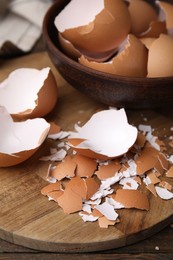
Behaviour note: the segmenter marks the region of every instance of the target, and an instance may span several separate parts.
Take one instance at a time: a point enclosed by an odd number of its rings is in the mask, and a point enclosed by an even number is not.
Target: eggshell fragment
[[[75,171],[76,176],[83,177],[91,177],[94,173],[97,168],[97,164],[95,160],[91,159],[79,154],[75,154],[73,158],[73,162],[75,163],[77,167],[76,168],[76,173]]]
[[[98,222],[100,227],[103,228],[108,228],[109,225],[115,225],[116,221],[113,221],[109,220],[104,216],[100,218],[99,217]]]
[[[137,129],[133,126],[128,123],[125,111],[124,109],[116,110],[112,109],[110,110],[105,110],[95,113],[86,124],[82,127],[78,127],[77,132],[71,134],[68,141],[72,148],[76,150],[82,154],[85,150],[94,152],[96,154],[104,156],[108,158],[112,158],[117,157],[127,152],[132,146],[136,140],[137,136]],[[75,138],[82,139],[81,143],[75,146],[75,145],[70,144],[71,140],[70,138]]]
[[[76,176],[75,175],[76,163],[72,160],[70,156],[66,156],[63,161],[58,164],[55,168],[56,169],[53,169],[51,173],[51,177],[55,178],[60,181],[61,180],[66,177],[68,178]]]
[[[106,0],[108,1],[99,0],[101,1],[95,0],[90,1],[86,0],[81,1],[79,0],[72,0],[57,16],[55,19],[55,25],[57,29],[62,35],[65,39],[71,42],[74,46],[76,48],[80,50],[85,50],[91,52],[103,52],[114,49],[125,39],[130,30],[131,24],[130,16],[127,5],[124,1],[120,0]],[[78,10],[77,15],[76,10]]]
[[[80,197],[77,193],[70,189],[64,191],[63,195],[62,195],[57,199],[59,206],[65,211],[63,212],[68,214],[76,212],[82,210],[82,200],[81,195]]]
[[[151,22],[157,20],[158,16],[156,11],[151,4],[147,3],[146,1],[140,0],[131,0],[130,3],[129,7],[129,11],[131,16],[131,20],[132,26],[131,31],[132,33],[137,35],[147,30],[148,29]]]
[[[138,190],[132,190],[122,189],[118,189],[116,192],[115,196],[112,198],[116,201],[121,203],[126,208],[135,208],[145,210],[149,210],[149,202],[147,197],[146,194],[143,193]]]
[[[173,177],[173,167],[172,165],[166,173],[166,177]]]
[[[173,76],[173,37],[169,36],[171,35],[161,34],[160,37],[155,40],[152,44],[149,49],[148,60],[148,73],[147,77],[166,77]]]
[[[90,68],[104,72],[117,75],[133,77],[145,77],[147,74],[147,65],[148,53],[146,48],[139,39],[135,36],[131,34],[129,34],[127,40],[124,44],[124,49],[123,47],[121,51],[119,51],[117,55],[113,57],[110,61],[104,62],[103,63],[94,61],[89,61],[86,57],[82,56],[79,59],[79,63]]]
[[[169,191],[165,188],[163,188],[158,186],[154,187],[156,188],[156,191],[159,197],[163,199],[168,200],[173,198],[173,193]]]
[[[45,120],[40,118],[27,120],[22,122],[14,122],[12,118],[4,107],[0,107],[0,126],[1,124],[0,131],[0,167],[5,167],[15,165],[20,163],[24,161],[33,155],[38,149],[44,141],[49,131],[50,126]]]
[[[106,164],[108,165],[103,165],[99,166],[98,172],[97,170],[95,173],[100,180],[102,180],[113,177],[118,171],[121,167],[121,165],[117,163],[118,164],[111,162],[113,163]]]
[[[5,107],[8,111],[14,118],[21,119],[33,118],[38,117],[42,117],[49,113],[54,107],[57,101],[58,94],[58,90],[56,82],[54,77],[50,69],[51,68],[44,68],[41,70],[30,68],[19,68],[10,73],[8,77],[4,81],[0,83],[0,105]]]
[[[99,62],[103,62],[107,60],[114,54],[117,52],[117,48],[109,51],[103,52],[96,52],[92,53],[87,51],[80,50],[80,51],[76,48],[75,48],[71,42],[63,38],[61,34],[59,32],[59,42],[63,51],[71,58],[77,61],[80,57],[80,56],[84,55],[89,60],[93,60]]]

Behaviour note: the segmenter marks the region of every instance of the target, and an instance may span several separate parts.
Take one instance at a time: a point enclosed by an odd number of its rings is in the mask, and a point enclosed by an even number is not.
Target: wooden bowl
[[[166,106],[170,106],[173,101],[173,77],[147,78],[140,78],[117,76],[97,71],[84,66],[73,60],[65,54],[64,54],[59,45],[58,38],[58,33],[56,28],[54,25],[54,20],[57,15],[69,2],[69,0],[57,0],[46,13],[43,23],[43,38],[49,55],[56,68],[65,80],[78,90],[91,97],[103,103],[111,106],[138,109],[154,108]]]

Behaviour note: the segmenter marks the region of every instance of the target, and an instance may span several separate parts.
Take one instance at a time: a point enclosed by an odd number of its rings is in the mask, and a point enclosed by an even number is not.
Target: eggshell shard
[[[40,118],[36,119],[32,119],[21,122],[14,122],[4,107],[0,107],[0,125],[1,123],[0,132],[0,167],[6,167],[19,164],[27,159],[33,155],[41,145],[44,141],[49,131],[50,126],[45,120]]]
[[[124,1],[120,0],[115,1],[111,0],[103,1],[105,0],[89,0],[82,1],[76,0],[72,0],[60,13],[55,19],[55,25],[57,29],[62,35],[65,39],[71,42],[76,48],[80,50],[84,50],[92,52],[103,52],[114,49],[124,40],[129,32],[131,27],[131,23],[130,16],[127,5]],[[76,16],[76,10],[78,10],[78,14]]]
[[[58,90],[56,82],[54,77],[50,69],[51,68],[45,68],[41,70],[30,68],[19,68],[9,74],[8,78],[5,79],[0,85],[0,105],[5,107],[12,116],[13,118],[18,119],[26,119],[31,118],[42,117],[49,113],[54,107],[57,101],[58,94]]]
[[[156,11],[151,4],[147,3],[146,1],[140,0],[131,0],[130,3],[129,8],[129,12],[131,16],[131,32],[136,35],[140,34],[147,30],[148,30],[149,26],[152,21],[156,21],[158,18],[157,12]]]
[[[112,198],[116,201],[121,203],[126,208],[135,208],[149,211],[149,202],[147,197],[145,193],[143,193],[138,190],[134,190],[118,189],[116,192],[115,196]]]
[[[78,127],[77,132],[71,134],[69,140],[69,144],[73,149],[77,149],[81,154],[85,153],[87,149],[88,153],[88,157],[93,157],[97,159],[100,155],[104,157],[111,158],[117,157],[125,153],[132,147],[136,140],[137,136],[137,129],[133,126],[128,123],[126,114],[124,109],[117,110],[113,109],[105,110],[95,113],[83,127]],[[76,138],[85,140],[75,146],[70,143],[70,138]],[[89,151],[92,151],[90,156]]]
[[[149,49],[148,60],[148,73],[147,77],[166,77],[173,76],[173,37],[169,36],[171,35],[161,34],[160,37],[155,40],[151,45]]]
[[[101,63],[102,62],[88,61],[86,57],[82,56],[79,59],[79,63],[91,68],[97,70],[108,73],[117,75],[133,77],[145,77],[147,74],[147,67],[148,53],[146,48],[140,40],[135,36],[131,34],[129,34],[126,41],[124,43],[124,47],[121,51],[117,53],[117,55],[107,62]]]

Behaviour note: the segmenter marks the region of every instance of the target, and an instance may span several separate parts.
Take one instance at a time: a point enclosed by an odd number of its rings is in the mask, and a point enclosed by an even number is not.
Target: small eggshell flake
[[[122,155],[128,151],[132,147],[136,140],[137,136],[137,128],[129,124],[128,123],[126,114],[124,109],[116,110],[113,109],[109,110],[105,110],[95,113],[90,119],[83,127],[78,127],[77,133],[71,133],[70,138],[77,138],[86,140],[76,146],[72,146],[73,149],[80,148],[80,153],[83,150],[88,149],[95,152],[99,155],[104,155],[111,158],[116,157]]]
[[[130,16],[127,5],[124,1],[120,0],[109,0],[105,1],[101,0],[82,0],[84,1],[76,0],[72,0],[57,16],[55,19],[55,25],[57,29],[62,35],[65,39],[69,41],[73,44],[76,49],[85,50],[92,53],[97,52],[103,52],[115,49],[126,37],[130,30],[131,25]],[[78,11],[76,15],[76,10]]]
[[[29,158],[40,146],[46,138],[49,131],[50,126],[45,120],[40,118],[27,120],[20,122],[13,122],[12,118],[4,107],[0,107],[0,126],[1,124],[0,131],[0,167],[15,165]]]
[[[52,110],[56,103],[58,94],[58,90],[56,82],[54,77],[50,69],[51,68],[44,68],[41,70],[30,68],[19,68],[10,73],[8,77],[4,81],[0,83],[0,105],[5,107],[12,116],[16,118],[23,119],[38,117],[41,117],[47,114]]]

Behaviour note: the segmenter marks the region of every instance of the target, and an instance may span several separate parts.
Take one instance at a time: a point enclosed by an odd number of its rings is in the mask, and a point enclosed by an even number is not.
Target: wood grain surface
[[[147,194],[150,201],[150,210],[146,212],[138,210],[120,210],[120,216],[121,222],[115,226],[107,229],[103,229],[99,228],[98,223],[84,223],[78,214],[67,215],[52,201],[49,202],[46,197],[42,196],[40,192],[41,188],[48,184],[39,176],[46,172],[50,162],[43,162],[38,159],[49,152],[49,148],[56,143],[47,139],[42,146],[33,157],[18,166],[0,169],[0,238],[13,243],[36,249],[57,252],[88,252],[116,248],[131,244],[150,236],[173,222],[173,205],[172,201],[164,201],[155,197],[148,192]],[[59,89],[59,99],[55,108],[46,119],[55,121],[62,126],[63,130],[74,130],[74,124],[80,121],[83,123],[87,121],[94,112],[107,107],[81,94],[65,82],[54,68],[45,52],[43,52],[4,62],[0,69],[0,80],[4,79],[13,69],[20,67],[27,67],[42,68],[47,66],[51,67],[56,78]],[[142,123],[151,125],[162,140],[168,141],[167,138],[171,133],[170,129],[173,124],[173,114],[171,109],[156,111],[148,111],[132,110],[126,111],[130,122],[136,125]],[[147,117],[147,123],[143,120]],[[169,148],[168,152],[173,153]]]

